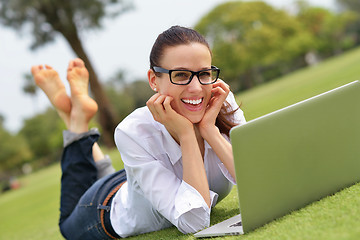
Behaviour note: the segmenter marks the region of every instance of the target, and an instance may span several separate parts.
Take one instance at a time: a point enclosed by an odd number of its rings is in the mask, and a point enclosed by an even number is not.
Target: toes
[[[43,66],[41,65],[36,65],[31,67],[31,72],[33,76],[34,74],[34,76],[38,73],[43,69]]]
[[[72,70],[74,66],[74,60],[71,60],[69,63],[67,70],[68,72]]]
[[[79,58],[75,58],[77,59],[74,59],[69,62],[69,66],[67,72],[67,79],[70,81],[78,79],[83,79],[88,80],[89,76],[89,74],[86,68],[84,62]]]
[[[45,68],[48,69],[54,69],[52,67],[46,64],[45,63]]]
[[[67,70],[68,72],[73,70],[76,67],[82,68],[86,66],[85,65],[83,61],[79,58],[75,58],[77,59],[74,59],[70,61],[68,66],[68,70]]]
[[[82,68],[86,66],[85,65],[83,61],[79,58],[75,58],[77,59],[74,59],[74,67],[78,67]]]

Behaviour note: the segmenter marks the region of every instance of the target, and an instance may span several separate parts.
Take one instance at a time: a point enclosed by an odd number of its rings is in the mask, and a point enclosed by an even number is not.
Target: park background
[[[359,52],[357,48],[359,41],[359,19],[355,1],[355,7],[347,8],[338,4],[345,1],[288,2],[280,1],[267,1],[268,4],[253,1],[239,2],[215,1],[200,1],[196,4],[185,1],[175,1],[174,5],[163,1],[126,1],[132,4],[124,14],[116,18],[104,20],[104,29],[85,31],[81,33],[83,43],[94,64],[105,92],[115,106],[119,121],[136,107],[143,105],[151,92],[144,78],[148,67],[148,54],[157,34],[174,24],[194,27],[207,36],[213,48],[215,64],[223,70],[222,77],[231,85],[249,120],[314,95],[357,79],[360,73],[356,65],[359,61]],[[61,132],[64,126],[41,92],[35,90],[32,80],[26,73],[32,64],[48,63],[57,69],[64,80],[67,62],[75,56],[60,35],[56,36],[55,42],[39,48],[33,53],[26,48],[33,42],[29,24],[18,35],[19,27],[0,29],[13,40],[1,46],[1,63],[1,71],[4,76],[0,81],[1,85],[0,166],[1,188],[8,188],[7,181],[11,179],[20,189],[0,195],[0,224],[8,235],[0,234],[0,239],[58,239],[59,235],[56,224],[58,212],[59,173],[58,164],[62,146]],[[233,191],[223,206],[227,211],[214,211],[215,217],[213,221],[220,220],[228,214],[236,212],[236,195]],[[122,167],[118,153],[110,145],[106,150],[112,155],[117,168]],[[128,28],[135,20],[131,21],[131,14],[135,15],[138,10],[142,14],[136,16],[139,25]],[[358,236],[359,228],[353,227],[351,232],[343,229],[339,232]],[[135,38],[134,43],[123,44],[121,40]],[[240,25],[244,28],[243,36],[237,35]],[[170,233],[171,238],[180,236],[173,229]],[[26,226],[21,233],[16,230],[18,226]],[[15,104],[18,100],[28,102],[19,106]],[[135,50],[144,48],[141,55],[137,55]],[[354,221],[353,214],[347,214],[349,221]],[[158,22],[150,20],[153,15],[157,15]],[[30,169],[35,173],[22,177]],[[102,128],[98,121],[94,121],[93,125]],[[106,38],[117,39],[106,44]],[[6,1],[2,0],[0,6],[3,10]],[[12,206],[18,202],[15,213]],[[324,3],[319,9],[314,5]],[[355,202],[344,201],[350,206]],[[349,193],[345,197],[353,201]],[[44,222],[47,230],[40,227]],[[354,194],[359,190],[355,189],[350,194]],[[138,32],[145,34],[137,37]],[[162,237],[169,237],[166,232]],[[179,8],[185,4],[187,8]],[[11,91],[15,85],[17,90]],[[104,52],[112,53],[107,56]],[[11,120],[9,125],[8,116]],[[8,219],[7,224],[3,224]]]

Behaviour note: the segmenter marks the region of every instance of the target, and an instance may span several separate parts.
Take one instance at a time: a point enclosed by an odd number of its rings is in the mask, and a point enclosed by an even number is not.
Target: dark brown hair
[[[180,45],[185,45],[193,43],[199,43],[205,45],[209,50],[211,55],[211,50],[208,43],[204,37],[196,31],[192,29],[179,26],[172,26],[172,27],[160,34],[157,38],[152,48],[150,55],[150,67],[152,70],[154,66],[160,66],[160,62],[163,55],[164,51],[167,47],[172,47]],[[216,126],[219,128],[220,132],[226,134],[228,137],[230,129],[236,125],[234,121],[234,112],[238,109],[232,110],[230,104],[225,101],[221,108],[216,120]]]

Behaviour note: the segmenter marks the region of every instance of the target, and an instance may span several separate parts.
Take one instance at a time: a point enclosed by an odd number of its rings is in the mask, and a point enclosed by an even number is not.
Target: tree
[[[108,99],[105,94],[93,66],[88,57],[84,48],[80,37],[80,33],[85,30],[92,29],[100,29],[102,26],[102,20],[106,17],[113,17],[123,13],[130,9],[131,5],[127,0],[78,0],[74,1],[70,0],[0,0],[0,22],[4,25],[21,31],[22,27],[30,27],[33,37],[33,42],[30,49],[35,49],[47,43],[51,42],[59,35],[63,36],[77,56],[81,58],[84,62],[89,71],[90,77],[90,89],[95,99],[99,106],[99,121],[103,131],[103,139],[106,145],[113,146],[113,131],[116,125],[117,121]]]
[[[105,86],[106,92],[113,106],[115,111],[120,118],[121,121],[125,117],[132,112],[135,106],[133,96],[129,93],[125,91],[124,90],[124,89],[126,85],[125,78],[126,72],[122,71],[124,70],[119,70],[115,75],[106,82]]]
[[[234,91],[250,88],[255,85],[262,82],[276,77],[291,70],[294,65],[299,65],[304,64],[303,58],[305,54],[309,49],[313,40],[311,35],[307,32],[297,20],[282,10],[278,10],[263,2],[259,1],[246,2],[238,1],[221,4],[201,19],[195,28],[205,36],[209,41],[213,50],[214,60],[214,64],[221,68],[221,75],[232,87]]]
[[[346,9],[351,10],[356,12],[360,12],[360,1],[356,0],[337,0],[336,2],[341,6]]]
[[[105,84],[106,92],[115,109],[116,113],[120,116],[121,120],[131,113],[134,109],[145,106],[147,101],[154,93],[152,89],[150,88],[147,80],[136,80],[126,83],[125,80],[126,72],[121,70]]]
[[[44,113],[38,114],[32,117],[25,120],[23,126],[19,132],[18,135],[24,138],[27,142],[29,146],[33,153],[33,157],[31,160],[32,163],[40,167],[46,165],[59,159],[63,148],[62,137],[62,130],[64,129],[65,125],[61,119],[58,116],[57,111],[50,107]]]
[[[33,100],[34,106],[35,111],[37,107],[36,103],[36,99],[38,87],[36,85],[31,74],[30,73],[26,73],[25,75],[24,73],[24,78],[25,82],[23,87],[23,91],[24,93],[29,95]]]
[[[132,84],[127,84],[124,89],[124,92],[126,92],[130,95],[131,95],[134,100],[134,109],[145,106],[147,101],[154,93],[155,92],[151,89],[147,80],[136,80],[131,83]]]
[[[6,130],[3,125],[4,121],[4,117],[0,116],[0,140],[1,138],[0,145],[0,181],[7,178],[12,175],[18,174],[20,171],[22,165],[26,162],[30,160],[33,156],[27,143],[23,137],[19,135],[13,135]]]
[[[347,29],[348,33],[352,34],[355,41],[356,45],[359,45],[360,43],[360,15],[359,17],[360,11],[360,1],[356,0],[337,0],[336,2],[346,11],[354,13],[357,17],[356,21],[354,21],[352,22],[354,23],[347,27]]]
[[[355,40],[347,31],[349,27],[356,22],[356,19],[360,19],[352,12],[344,12],[336,14],[324,8],[304,6],[299,8],[299,11],[297,15],[297,18],[302,25],[313,35],[314,39],[314,44],[313,49],[322,57],[328,57],[343,52],[343,51],[355,46]]]

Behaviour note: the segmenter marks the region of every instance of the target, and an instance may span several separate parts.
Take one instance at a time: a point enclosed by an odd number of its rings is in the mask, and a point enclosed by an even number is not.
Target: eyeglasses
[[[215,83],[219,77],[220,69],[214,66],[211,66],[211,69],[207,69],[195,72],[194,71],[186,70],[169,70],[159,67],[153,67],[154,71],[160,73],[168,73],[170,78],[171,83],[178,85],[186,85],[190,83],[195,75],[196,75],[201,85],[207,85]]]

